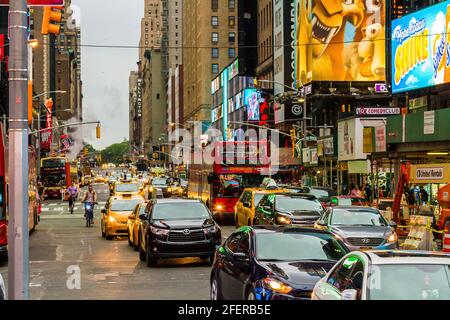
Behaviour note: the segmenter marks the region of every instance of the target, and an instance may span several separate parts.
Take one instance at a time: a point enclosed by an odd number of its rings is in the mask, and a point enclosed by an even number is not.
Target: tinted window
[[[42,161],[42,167],[53,168],[65,167],[65,163],[66,163],[64,159],[47,159]]]
[[[271,233],[260,233],[256,235],[256,255],[259,260],[280,260],[284,261],[305,260],[331,260],[336,261],[342,258],[348,251],[335,239],[332,236],[325,234],[288,232],[275,232]]]
[[[116,192],[137,192],[138,190],[138,184],[117,184],[116,187]]]
[[[142,200],[138,199],[134,200],[120,200],[112,201],[110,209],[112,211],[132,211],[135,209],[136,205],[142,202]]]
[[[351,210],[347,210],[335,209],[332,214],[330,224],[335,225],[355,225],[378,226],[387,226],[387,222],[385,220],[382,215],[375,211]]]
[[[228,250],[234,253],[248,253],[249,251],[249,239],[248,235],[243,233],[239,233],[230,237],[227,241],[226,246]]]
[[[151,219],[156,220],[187,220],[208,219],[211,217],[208,211],[205,206],[201,203],[191,202],[193,203],[183,202],[178,202],[176,203],[167,203],[155,204],[153,210]]]
[[[163,178],[154,178],[152,181],[152,185],[167,185],[167,179]]]
[[[339,265],[332,273],[328,279],[327,282],[341,292],[347,289],[353,289],[352,284],[352,275],[356,274],[354,270],[360,270],[362,263],[358,257],[354,256],[350,256],[343,260]]]
[[[402,264],[400,269],[399,265],[382,265],[372,266],[370,279],[374,280],[369,282],[368,293],[370,300],[446,300],[450,299],[450,265],[408,265]]]
[[[278,197],[276,204],[276,209],[282,211],[322,211],[323,208],[320,202],[316,200],[311,200],[300,198]]]

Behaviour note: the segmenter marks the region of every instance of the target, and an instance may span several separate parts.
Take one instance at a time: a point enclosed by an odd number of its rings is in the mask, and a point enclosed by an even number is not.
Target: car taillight
[[[0,222],[0,245],[4,245],[7,244],[7,226],[6,222]]]

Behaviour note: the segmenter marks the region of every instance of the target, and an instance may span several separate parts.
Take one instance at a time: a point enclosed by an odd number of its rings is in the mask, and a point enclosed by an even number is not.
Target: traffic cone
[[[447,234],[446,232],[443,237],[442,250],[444,252],[450,252],[450,233],[448,233],[449,231],[447,230]]]

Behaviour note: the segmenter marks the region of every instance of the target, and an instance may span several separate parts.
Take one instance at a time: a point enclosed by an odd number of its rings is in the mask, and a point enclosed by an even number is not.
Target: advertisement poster
[[[317,148],[313,148],[309,150],[311,150],[311,156],[310,161],[311,159],[310,164],[313,165],[317,165],[318,163],[318,153]]]
[[[315,81],[385,81],[386,68],[385,41],[386,37],[385,24],[386,0],[377,1],[369,0],[335,1],[311,0],[295,0],[295,38],[297,45],[295,51],[295,72],[297,83],[304,84]]]
[[[245,89],[245,99],[244,97],[247,114],[247,121],[259,121],[260,119],[260,102],[262,98],[260,93],[258,90],[254,89]]]
[[[392,92],[394,93],[427,87],[446,83],[450,81],[450,43],[449,34],[450,30],[449,26],[450,18],[450,1],[445,1],[428,8],[421,10],[392,21],[391,49],[392,59]]]
[[[52,130],[50,129],[49,130],[43,131],[41,134],[41,148],[45,150],[49,150],[51,149],[52,141]],[[49,112],[47,112],[46,115],[46,128],[50,128],[52,127],[52,114]]]

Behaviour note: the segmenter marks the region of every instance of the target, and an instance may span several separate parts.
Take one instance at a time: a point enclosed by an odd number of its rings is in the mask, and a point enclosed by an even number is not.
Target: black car
[[[200,200],[176,199],[154,199],[148,203],[144,214],[138,216],[142,222],[139,242],[139,256],[141,261],[146,261],[147,266],[155,266],[159,258],[199,257],[213,261],[216,248],[221,244],[222,239],[221,234],[221,230],[215,222],[211,213],[205,205]]]
[[[258,204],[255,209],[254,225],[265,225],[269,224],[280,225],[292,224],[296,225],[311,226],[318,220],[324,211],[322,204],[317,199],[315,196],[311,195],[292,193],[281,193],[277,194],[265,194]]]
[[[212,268],[210,282],[211,286],[210,295],[211,300],[306,300],[311,298],[312,291],[317,281],[321,278],[349,251],[342,242],[328,232],[309,228],[290,226],[247,226],[239,229],[228,238],[223,245],[218,248]]]
[[[313,195],[323,204],[330,202],[331,198],[332,197],[336,195],[336,193],[333,189],[325,187],[303,187],[303,193],[305,193]]]
[[[167,197],[171,195],[171,191],[170,193],[168,190],[170,183],[169,178],[163,177],[154,177],[150,183],[150,186],[149,191],[152,193],[157,194],[157,190],[160,189],[162,192],[164,197]]]

